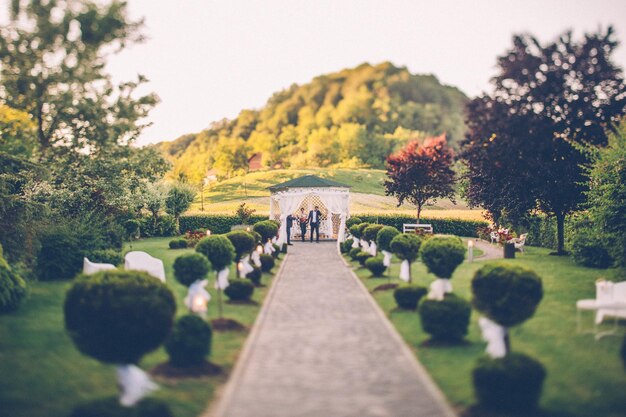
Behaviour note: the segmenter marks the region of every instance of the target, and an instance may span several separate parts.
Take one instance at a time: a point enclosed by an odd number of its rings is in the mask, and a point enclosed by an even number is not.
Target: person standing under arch
[[[300,211],[299,219],[299,223],[301,231],[301,237],[303,243],[305,240],[305,236],[307,227],[308,219],[305,213],[305,212],[304,208],[301,208]]]
[[[319,230],[321,218],[321,212],[318,206],[314,206],[314,210],[311,210],[308,217],[308,221],[310,225],[310,242],[313,242],[313,237],[315,231],[316,234],[316,243],[319,243]]]

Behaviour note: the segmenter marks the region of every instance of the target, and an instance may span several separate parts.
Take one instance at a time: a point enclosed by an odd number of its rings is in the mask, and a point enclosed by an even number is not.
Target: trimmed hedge
[[[365,267],[371,272],[373,277],[381,277],[385,271],[386,267],[383,262],[383,258],[379,256],[366,259],[365,263]]]
[[[196,281],[205,278],[211,268],[211,264],[205,256],[199,253],[187,253],[176,258],[173,264],[174,275],[178,282],[188,287]]]
[[[247,301],[251,298],[254,291],[254,286],[249,280],[245,279],[235,279],[230,281],[230,283],[224,290],[225,295],[231,300],[236,301]]]
[[[465,255],[465,247],[459,237],[455,236],[436,236],[426,241],[422,246],[420,251],[422,262],[427,266],[428,270],[439,278],[443,278],[447,279],[451,278],[456,268],[464,261]]]
[[[273,269],[275,265],[275,261],[273,256],[271,255],[265,254],[261,254],[260,256],[261,268],[262,272],[264,272],[268,273]]]
[[[183,249],[188,247],[188,246],[187,240],[183,238],[175,238],[177,239],[172,239],[169,243],[169,248],[172,249]]]
[[[185,315],[176,322],[171,333],[164,344],[166,350],[169,356],[169,362],[176,367],[191,367],[200,365],[204,362],[206,357],[210,354],[212,338],[212,329],[206,322],[199,317],[194,315]]]
[[[395,290],[393,295],[397,305],[401,309],[411,310],[415,310],[421,299],[423,297],[427,294],[428,290],[422,286],[413,285],[409,286],[405,286],[399,287]]]
[[[356,258],[357,262],[358,261],[361,266],[365,266],[365,263],[367,260],[373,256],[371,254],[362,250],[361,250],[357,253]]]
[[[422,224],[432,224],[434,233],[441,234],[450,234],[467,237],[477,237],[477,228],[488,226],[488,221],[480,221],[457,219],[435,219],[423,218],[420,220]],[[376,223],[394,227],[399,230],[403,230],[403,223],[416,223],[416,217],[409,215],[386,214],[382,215],[359,215],[360,219],[366,223]]]
[[[88,253],[87,256],[90,261],[97,263],[107,263],[115,265],[120,265],[124,262],[124,258],[123,253],[119,251],[114,249],[102,249],[98,250],[95,250]]]
[[[425,332],[429,333],[434,339],[452,342],[456,342],[460,341],[467,335],[471,313],[471,306],[469,302],[464,299],[450,293],[445,295],[445,299],[441,301],[426,299],[419,304],[419,313],[422,326]]]
[[[199,229],[209,229],[214,234],[224,234],[230,232],[232,226],[241,224],[241,220],[239,216],[233,215],[216,215],[208,214],[206,215],[184,215],[180,217],[180,228],[181,232],[191,231]],[[260,215],[252,215],[250,218],[250,223],[253,224],[261,221],[268,220],[268,216]]]

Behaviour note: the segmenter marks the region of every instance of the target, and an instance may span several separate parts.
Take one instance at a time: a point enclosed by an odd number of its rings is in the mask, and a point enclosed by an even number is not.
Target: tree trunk
[[[417,206],[417,224],[420,224],[421,213],[422,207],[422,203],[418,203]]]
[[[179,220],[180,216],[178,215],[176,215],[175,218],[175,231],[177,235],[180,235],[180,229]]]
[[[564,223],[565,217],[564,213],[556,213],[557,227],[557,250],[556,254],[561,255],[565,254],[564,245]]]

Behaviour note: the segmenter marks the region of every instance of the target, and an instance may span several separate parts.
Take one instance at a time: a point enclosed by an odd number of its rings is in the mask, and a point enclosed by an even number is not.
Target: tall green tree
[[[557,253],[564,253],[564,220],[567,215],[578,209],[588,188],[583,168],[589,164],[589,158],[579,145],[605,146],[607,142],[606,128],[624,113],[626,104],[626,92],[621,69],[612,62],[611,57],[618,44],[612,29],[589,34],[577,42],[568,31],[554,41],[543,45],[531,35],[521,35],[513,37],[513,47],[498,59],[498,73],[493,80],[493,92],[476,97],[467,106],[468,135],[464,143],[463,157],[469,167],[466,193],[472,205],[485,207],[496,217],[505,210],[508,215],[520,216],[536,209],[555,217],[557,222]]]
[[[180,233],[180,223],[179,221],[181,214],[188,210],[194,199],[197,191],[190,185],[183,183],[177,183],[170,186],[165,199],[165,208],[168,214],[172,215],[175,219],[176,225],[176,233]]]

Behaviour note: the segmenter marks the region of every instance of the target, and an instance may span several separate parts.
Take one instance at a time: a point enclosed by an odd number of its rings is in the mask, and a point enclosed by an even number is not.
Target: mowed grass
[[[541,361],[548,371],[541,403],[541,417],[626,417],[626,372],[618,355],[622,337],[605,337],[596,342],[592,334],[579,334],[576,330],[576,299],[595,298],[595,280],[602,277],[618,281],[624,279],[623,271],[590,269],[576,266],[569,257],[549,257],[549,250],[529,247],[526,253],[504,262],[525,266],[536,271],[543,279],[544,297],[534,317],[511,331],[512,350],[530,355]],[[473,310],[467,345],[448,347],[427,347],[423,345],[430,337],[422,331],[418,312],[397,310],[392,291],[373,292],[373,296],[452,404],[458,409],[464,409],[474,403],[471,373],[477,359],[483,355],[486,344],[482,341],[477,323],[480,314]],[[470,283],[474,272],[488,261],[478,261],[463,264],[457,270],[452,279],[455,293],[469,300],[471,296]],[[435,278],[420,261],[412,266],[414,283],[427,287]],[[388,281],[382,278],[370,278],[370,272],[352,262],[355,271],[369,290]],[[388,274],[394,282],[398,282],[399,261],[395,260]],[[591,325],[591,316],[586,314],[584,324],[588,330]],[[626,327],[621,325],[622,334]]]
[[[30,284],[30,296],[17,312],[0,316],[0,417],[67,417],[76,405],[98,399],[115,396],[117,391],[114,366],[105,365],[78,352],[64,329],[63,306],[66,291],[71,286],[71,282],[35,282]],[[211,400],[217,387],[225,382],[249,332],[214,332],[210,361],[224,368],[223,375],[196,379],[165,380],[155,379],[161,387],[153,396],[168,403],[176,417],[194,417],[200,414]],[[173,275],[172,265],[175,258],[194,249],[174,250],[167,249],[170,238],[155,238],[133,242],[131,250],[143,250],[164,261],[168,284],[176,296],[178,317],[188,313],[182,302],[187,289],[177,283]],[[262,302],[268,291],[271,277],[264,273],[263,282],[265,287],[255,289],[253,305],[232,305],[224,302],[224,316],[237,320],[249,328],[253,324]],[[147,371],[168,359],[163,347],[145,356],[140,366]],[[217,317],[217,296],[213,287],[215,273],[211,273],[209,289],[212,296],[207,317],[212,319]],[[278,263],[273,272],[278,270]]]

